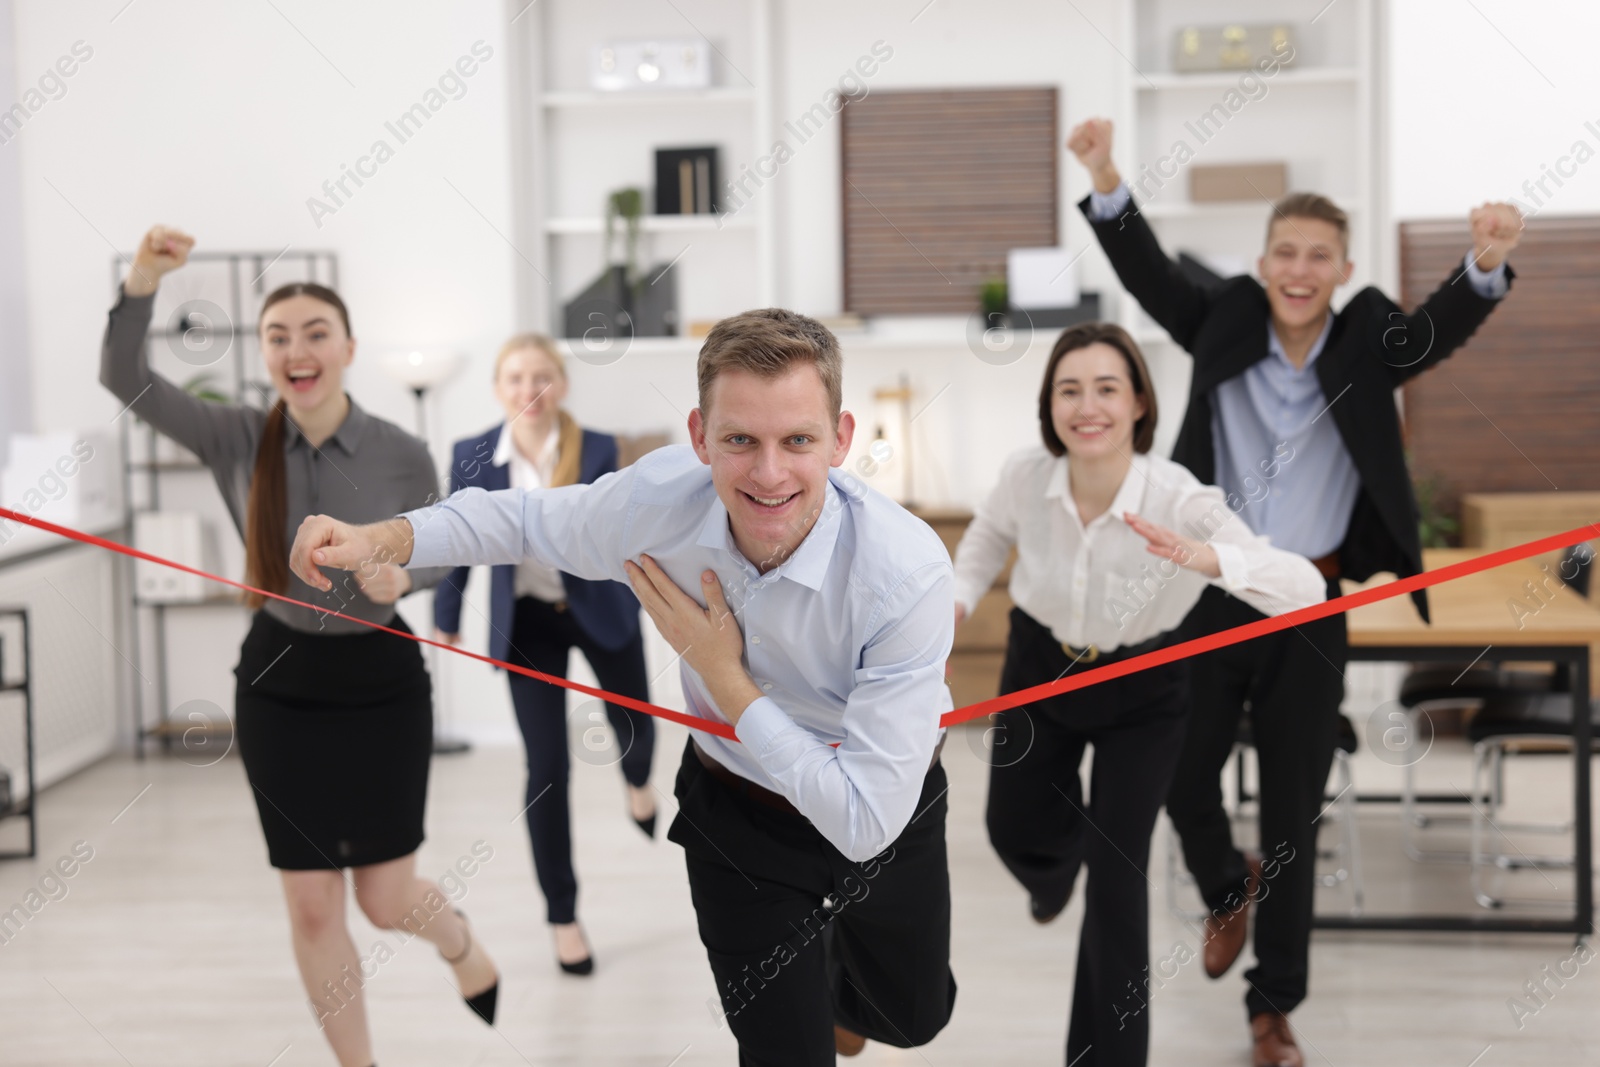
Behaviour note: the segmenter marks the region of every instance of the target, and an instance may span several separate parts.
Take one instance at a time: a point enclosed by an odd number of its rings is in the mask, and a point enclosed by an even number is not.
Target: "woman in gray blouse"
[[[432,734],[431,686],[417,643],[313,610],[251,595],[256,612],[236,669],[236,734],[273,865],[280,870],[291,922],[295,955],[315,1012],[342,1067],[367,1067],[373,1062],[364,1007],[360,959],[346,926],[345,868],[349,868],[357,903],[375,925],[428,939],[452,965],[467,1004],[492,1025],[499,984],[495,965],[436,883],[415,873],[415,851],[421,843]],[[445,570],[411,571],[379,560],[359,573],[342,574],[331,592],[314,590],[288,571],[288,547],[303,516],[324,512],[352,522],[372,522],[430,502],[438,495],[435,469],[423,442],[356,406],[343,390],[344,373],[356,353],[347,311],[336,292],[314,283],[288,284],[267,296],[257,323],[264,361],[279,398],[270,412],[199,400],[149,369],[144,345],[159,279],[185,263],[194,239],[157,226],[144,237],[107,326],[100,381],[139,417],[193,452],[210,468],[246,547],[246,584],[397,629],[408,629],[393,605],[407,593],[439,582]]]

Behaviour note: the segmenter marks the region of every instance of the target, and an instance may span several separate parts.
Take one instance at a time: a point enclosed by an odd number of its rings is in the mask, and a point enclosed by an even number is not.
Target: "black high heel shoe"
[[[582,959],[574,962],[563,961],[557,956],[558,965],[564,973],[577,976],[586,976],[592,973],[594,969],[594,963],[592,949],[589,949],[589,954]],[[580,925],[579,934],[587,949],[590,947]]]
[[[487,1024],[493,1027],[496,1013],[499,983],[499,976],[496,972],[495,982],[487,989],[471,997],[462,997],[467,1006]],[[460,953],[453,957],[445,955],[441,950],[440,955],[446,962],[453,965],[465,959],[472,949],[472,938],[469,925],[465,915],[460,909],[454,909],[456,914],[462,921],[466,942]]]
[[[641,819],[632,815],[631,794],[629,800],[629,814],[631,819],[648,838],[654,840],[658,812],[654,810],[647,818]]]

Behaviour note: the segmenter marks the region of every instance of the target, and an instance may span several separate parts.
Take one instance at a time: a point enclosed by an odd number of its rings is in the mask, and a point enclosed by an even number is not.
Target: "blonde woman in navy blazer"
[[[565,678],[572,647],[581,650],[603,689],[647,701],[649,697],[638,601],[626,584],[588,580],[526,563],[491,567],[489,609],[491,657]],[[582,429],[560,406],[569,389],[565,368],[550,338],[531,333],[514,336],[501,348],[494,370],[494,389],[507,421],[481,435],[455,443],[450,489],[540,488],[592,482],[617,468],[618,448],[613,436]],[[545,896],[560,966],[565,973],[583,975],[593,971],[592,954],[576,917],[577,882],[572,862],[568,793],[569,755],[565,689],[508,671],[508,681],[527,756],[526,814],[538,881]],[[648,784],[654,748],[654,723],[649,716],[609,703],[604,706],[614,732],[615,747],[594,754],[602,761],[619,763],[626,783],[630,816],[647,836],[654,838],[655,806]],[[441,640],[458,644],[462,606],[470,568],[460,566],[439,586],[435,599],[435,624]]]

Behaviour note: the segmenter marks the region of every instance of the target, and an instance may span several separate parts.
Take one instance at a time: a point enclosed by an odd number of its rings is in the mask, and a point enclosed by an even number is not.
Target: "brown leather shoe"
[[[1248,871],[1245,899],[1237,909],[1221,918],[1213,914],[1205,920],[1206,938],[1203,951],[1203,966],[1208,977],[1218,979],[1228,971],[1241,953],[1247,938],[1250,905],[1258,891],[1262,880],[1262,859],[1258,854],[1250,853],[1246,855]]]
[[[1296,1044],[1286,1015],[1274,1011],[1253,1016],[1250,1021],[1253,1041],[1253,1067],[1304,1067],[1304,1059]]]
[[[864,1048],[866,1041],[864,1037],[835,1023],[835,1042],[837,1055],[851,1057],[858,1055]]]

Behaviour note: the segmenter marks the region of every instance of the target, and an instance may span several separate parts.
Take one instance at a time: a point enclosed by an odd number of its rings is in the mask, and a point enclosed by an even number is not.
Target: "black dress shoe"
[[[648,818],[642,819],[633,816],[633,820],[647,838],[654,839],[656,823],[657,818],[656,813],[652,813]]]
[[[1036,897],[1030,897],[1030,913],[1035,922],[1042,925],[1047,924],[1054,920],[1065,907],[1065,902],[1055,904],[1047,903]]]

